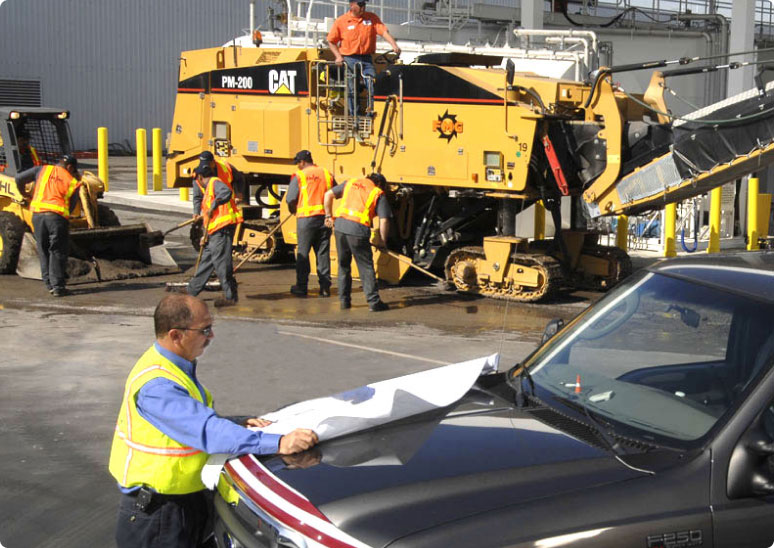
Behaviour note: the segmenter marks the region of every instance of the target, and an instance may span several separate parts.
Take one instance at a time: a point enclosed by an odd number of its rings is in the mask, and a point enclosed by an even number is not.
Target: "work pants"
[[[144,510],[138,509],[136,495],[122,494],[119,505],[116,532],[116,543],[118,548],[196,548],[214,545],[211,538],[213,526],[213,515],[211,494],[205,490],[186,495],[165,495],[153,494],[150,504]]]
[[[41,270],[42,279],[47,289],[64,289],[66,281],[66,271],[69,246],[69,223],[68,219],[58,214],[50,212],[34,213],[32,218]]]
[[[299,218],[297,224],[296,273],[296,286],[301,289],[307,289],[310,267],[309,253],[312,248],[316,256],[318,283],[321,289],[329,289],[331,285],[330,260],[330,247],[331,229],[324,226],[324,215]]]
[[[354,115],[357,113],[356,108],[358,104],[357,100],[362,87],[360,84],[361,75],[368,92],[368,96],[367,111],[373,111],[373,92],[376,73],[372,60],[371,55],[351,55],[342,57],[349,69],[350,79],[347,83],[349,94],[349,114]]]
[[[367,303],[372,306],[380,301],[373,262],[373,258],[370,241],[367,237],[356,236],[335,231],[338,260],[338,286],[339,298],[342,302],[350,303],[352,282],[351,269],[351,262],[353,255],[357,265],[361,282]]]
[[[226,299],[237,301],[238,297],[236,283],[233,273],[232,244],[236,225],[231,224],[211,234],[205,247],[197,270],[194,276],[189,282],[187,292],[194,296],[198,295],[203,289],[214,270],[221,284]]]

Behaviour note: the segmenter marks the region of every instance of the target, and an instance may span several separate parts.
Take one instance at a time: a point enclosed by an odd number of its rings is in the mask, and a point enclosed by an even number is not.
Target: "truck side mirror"
[[[758,417],[734,448],[729,464],[727,492],[730,499],[760,496],[768,496],[774,494],[774,442],[762,426],[762,418]],[[767,408],[763,414],[772,413],[771,409]]]
[[[543,344],[555,335],[564,327],[565,323],[563,319],[557,318],[549,321],[546,326],[543,334],[541,340],[541,345]]]

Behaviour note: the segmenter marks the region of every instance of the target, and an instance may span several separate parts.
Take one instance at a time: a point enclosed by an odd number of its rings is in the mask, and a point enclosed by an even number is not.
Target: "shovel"
[[[456,287],[447,280],[417,265],[407,257],[385,248],[380,248],[372,243],[371,245],[379,251],[411,267],[437,281],[437,286],[449,291],[456,291]]]
[[[141,242],[148,247],[152,247],[164,244],[164,238],[170,233],[198,221],[198,218],[192,218],[172,228],[162,233],[162,232],[158,230],[139,235]]]

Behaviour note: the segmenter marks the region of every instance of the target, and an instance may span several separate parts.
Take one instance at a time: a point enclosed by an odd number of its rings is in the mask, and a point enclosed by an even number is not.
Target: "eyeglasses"
[[[196,328],[178,327],[174,327],[173,329],[194,331],[197,331],[206,337],[208,337],[213,334],[213,325],[209,325],[202,328]]]

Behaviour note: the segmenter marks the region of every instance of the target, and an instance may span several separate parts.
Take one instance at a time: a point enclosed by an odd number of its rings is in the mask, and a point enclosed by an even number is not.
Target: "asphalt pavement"
[[[152,313],[168,281],[186,281],[196,258],[185,230],[170,234],[165,245],[181,266],[179,274],[72,286],[74,296],[57,299],[50,296],[39,281],[4,275],[0,284],[0,401],[3,407],[0,416],[0,544],[3,548],[112,546],[118,492],[107,468],[111,440],[126,375],[138,357],[153,342]],[[287,292],[296,275],[291,262],[270,265],[249,265],[239,273],[240,305],[214,312],[216,338],[200,361],[199,376],[215,395],[216,408],[222,415],[257,415],[287,404],[442,365],[500,352],[502,369],[521,361],[536,345],[547,321],[553,317],[572,318],[600,295],[582,292],[564,295],[548,305],[518,304],[441,291],[420,275],[410,277],[404,285],[380,289],[391,310],[371,314],[356,283],[352,310],[341,311],[335,296],[297,298]],[[110,189],[105,198],[124,224],[143,221],[162,231],[191,216],[191,204],[179,201],[179,192],[173,188],[137,196],[133,158],[111,158]],[[210,304],[219,293],[206,293],[202,295]],[[96,165],[84,160],[82,167],[96,172]]]

